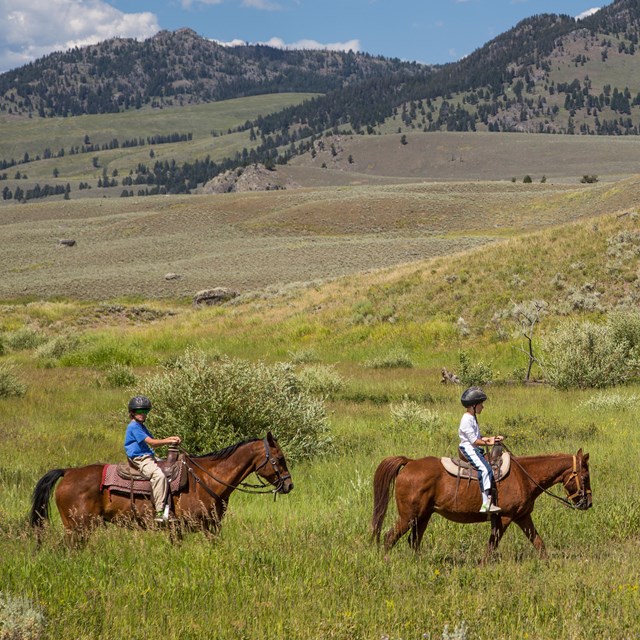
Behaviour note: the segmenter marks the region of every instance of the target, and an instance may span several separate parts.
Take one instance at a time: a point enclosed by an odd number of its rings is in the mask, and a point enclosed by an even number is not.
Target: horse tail
[[[43,523],[49,519],[49,505],[51,494],[56,483],[65,473],[65,469],[56,469],[48,472],[39,480],[34,490],[32,498],[32,504],[30,514],[30,523],[32,527],[42,527]]]
[[[374,475],[374,506],[371,526],[372,532],[372,537],[379,545],[382,526],[386,515],[391,492],[393,486],[397,475],[401,469],[410,459],[403,456],[392,456],[384,459],[378,466]]]

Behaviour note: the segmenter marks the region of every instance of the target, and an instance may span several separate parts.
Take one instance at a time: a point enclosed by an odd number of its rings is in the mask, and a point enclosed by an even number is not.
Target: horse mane
[[[572,457],[572,454],[562,453],[551,453],[549,454],[525,455],[520,455],[516,456],[519,460],[542,459],[556,459],[561,458]]]
[[[244,445],[259,441],[259,438],[254,438],[252,439],[244,440],[220,450],[206,454],[203,454],[190,457],[197,458],[224,459],[228,457],[234,453],[237,449]]]

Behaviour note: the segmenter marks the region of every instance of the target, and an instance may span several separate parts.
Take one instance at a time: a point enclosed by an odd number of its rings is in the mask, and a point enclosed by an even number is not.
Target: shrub
[[[287,457],[292,460],[312,457],[327,450],[331,442],[324,403],[321,399],[313,397],[304,387],[291,364],[282,362],[273,366],[225,357],[209,363],[201,351],[188,350],[184,355],[163,367],[163,372],[148,379],[143,385],[145,394],[152,398],[155,410],[151,415],[151,429],[159,438],[178,433],[187,447],[194,455],[228,446],[242,439],[262,437],[270,430],[279,441]]]
[[[392,420],[392,426],[399,431],[417,431],[432,432],[440,425],[440,417],[437,411],[428,409],[416,402],[405,398],[399,405],[391,404],[390,409]]]
[[[580,181],[581,183],[585,183],[590,184],[598,182],[598,176],[596,175],[583,175],[583,176]]]
[[[607,325],[612,333],[613,339],[615,341],[628,343],[629,349],[640,349],[640,313],[635,312],[614,312],[608,318]]]
[[[393,368],[413,368],[413,363],[410,356],[404,349],[397,348],[388,352],[386,355],[378,357],[365,361],[364,366],[368,368],[378,369]]]
[[[638,396],[634,394],[628,395],[623,395],[619,393],[610,393],[603,392],[593,395],[579,405],[581,409],[586,409],[590,411],[599,410],[614,410],[618,411],[626,409],[631,409],[637,405],[638,400]]]
[[[333,366],[323,365],[313,365],[304,367],[298,370],[298,377],[303,388],[309,393],[313,395],[320,395],[329,398],[333,397],[344,388],[345,384],[341,375],[337,372]]]
[[[459,356],[460,368],[458,376],[464,386],[483,385],[493,381],[493,371],[491,365],[480,361],[476,363],[471,362],[469,354],[464,351],[460,351]]]
[[[80,340],[77,335],[67,334],[63,334],[53,338],[42,344],[36,350],[36,356],[41,359],[58,359],[67,354],[77,349],[80,344]]]
[[[0,334],[0,356],[5,355],[6,351],[6,349],[5,338],[3,334]]]
[[[637,350],[632,347],[626,339],[620,340],[610,326],[572,320],[561,325],[542,341],[542,360],[546,376],[550,384],[560,389],[577,388],[602,388],[627,382],[634,373],[637,365],[636,356]]]
[[[532,183],[532,179],[530,175],[525,175],[523,179],[523,183],[528,184]]]
[[[296,351],[289,351],[288,355],[292,363],[297,364],[306,364],[319,361],[317,353],[312,347],[308,349],[300,349]]]
[[[24,384],[14,375],[12,367],[6,363],[0,363],[0,398],[13,397],[20,397],[24,395],[27,389],[25,384]]]
[[[44,637],[46,622],[45,616],[39,608],[35,606],[29,599],[13,596],[0,592],[0,640],[37,640]]]
[[[32,349],[37,347],[46,341],[46,336],[39,331],[30,327],[24,327],[20,329],[6,334],[6,343],[9,348],[16,351]]]
[[[114,364],[105,371],[105,380],[108,386],[115,388],[133,387],[136,383],[137,379],[136,376],[131,368],[125,365],[118,364]]]

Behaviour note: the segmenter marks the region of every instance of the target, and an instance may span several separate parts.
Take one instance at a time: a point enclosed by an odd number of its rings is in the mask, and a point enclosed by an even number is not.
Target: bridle
[[[284,486],[285,482],[291,478],[291,473],[282,474],[277,461],[275,457],[271,455],[271,450],[266,436],[263,440],[263,442],[265,449],[265,459],[263,463],[254,470],[259,481],[262,487],[268,487],[260,475],[258,475],[258,471],[270,463],[276,475],[276,481],[273,485],[273,489],[266,491],[274,493],[274,499]],[[254,487],[258,487],[258,485],[248,485]],[[265,491],[259,491],[262,493]]]
[[[572,455],[572,470],[569,476],[563,483],[563,487],[567,495],[566,499],[542,487],[538,482],[533,479],[517,460],[511,451],[503,444],[504,449],[508,451],[511,455],[511,459],[532,482],[536,486],[544,493],[561,502],[572,509],[585,510],[588,505],[588,501],[589,497],[592,493],[590,489],[586,489],[584,483],[581,479],[577,464],[577,459],[576,455]],[[572,480],[575,480],[576,486],[576,490],[571,494],[568,485]],[[576,502],[572,501],[577,495],[581,498]]]
[[[572,471],[566,481],[563,482],[563,486],[567,494],[567,500],[571,502],[571,507],[578,509],[585,509],[588,504],[588,497],[592,493],[590,489],[586,489],[584,481],[581,482],[581,478],[577,466],[577,460],[575,455],[573,455],[573,466]],[[571,494],[568,485],[571,480],[575,480],[576,486],[576,491]],[[580,499],[576,502],[572,501],[576,496],[580,496]]]
[[[265,451],[265,460],[253,470],[261,484],[254,484],[243,482],[233,485],[215,476],[195,461],[195,460],[185,449],[181,448],[185,456],[185,463],[188,471],[196,482],[213,498],[222,500],[224,499],[207,486],[188,463],[196,467],[207,476],[216,482],[234,490],[246,493],[260,494],[273,493],[275,499],[282,490],[286,481],[292,477],[290,473],[282,474],[276,459],[271,453],[271,449],[269,445],[267,437],[263,439]],[[272,488],[269,484],[265,482],[257,472],[268,464],[271,464],[277,478]]]

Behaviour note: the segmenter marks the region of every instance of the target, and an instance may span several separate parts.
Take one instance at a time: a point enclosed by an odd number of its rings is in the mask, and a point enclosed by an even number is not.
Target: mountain
[[[187,29],[159,33],[144,42],[116,39],[62,53],[55,53],[14,71],[0,75],[0,113],[58,116],[118,112],[147,105],[183,105],[251,95],[291,91],[321,93],[325,96],[265,119],[257,125],[266,136],[279,130],[286,136],[290,127],[303,125],[310,135],[345,126],[356,132],[372,133],[392,117],[400,115],[401,124],[410,129],[469,131],[479,130],[553,133],[638,134],[640,122],[640,57],[636,56],[640,31],[640,0],[618,0],[580,22],[566,15],[543,14],[530,17],[454,64],[428,66],[350,52],[286,51],[265,46],[224,47]]]
[[[29,130],[31,149],[25,149],[25,140],[13,138],[6,157],[0,159],[3,201],[47,196],[95,186],[125,195],[191,193],[221,173],[261,162],[269,170],[298,156],[312,166],[323,145],[330,157],[319,168],[326,168],[340,154],[334,144],[321,140],[330,134],[370,141],[369,149],[375,148],[375,136],[400,133],[400,145],[407,145],[407,134],[446,132],[498,132],[632,136],[640,134],[640,0],[616,0],[591,16],[578,21],[568,15],[542,14],[527,18],[456,63],[434,67],[350,52],[286,51],[264,46],[223,47],[187,29],[159,33],[144,42],[117,39],[63,53],[57,53],[0,76],[0,117],[30,122],[45,117],[104,112],[109,121],[82,132],[86,143],[54,149],[37,126]],[[211,157],[210,129],[197,141],[189,132],[160,128],[156,106],[172,106],[171,111],[190,105],[287,91],[301,92],[303,97],[285,107],[255,112],[226,131],[235,136],[224,152]],[[124,113],[144,116],[134,138],[121,139]],[[153,149],[139,156],[121,149],[146,144],[177,143],[157,158]],[[70,156],[118,150],[117,156],[71,161]],[[54,186],[33,183],[36,169],[40,177],[54,175]],[[349,146],[342,152],[350,168],[359,165]],[[156,123],[152,137],[145,129]],[[21,165],[33,163],[26,174]],[[103,173],[97,178],[98,160]]]
[[[141,43],[132,39],[111,39],[98,44],[52,54],[20,68],[0,75],[0,111],[16,114],[37,114],[43,117],[117,112],[146,105],[182,105],[277,92],[305,92],[324,93],[368,78],[387,76],[401,71],[410,74],[427,68],[422,65],[351,52],[317,51],[291,51],[256,45],[226,47],[199,36],[191,29],[181,29],[174,32],[162,31]]]

